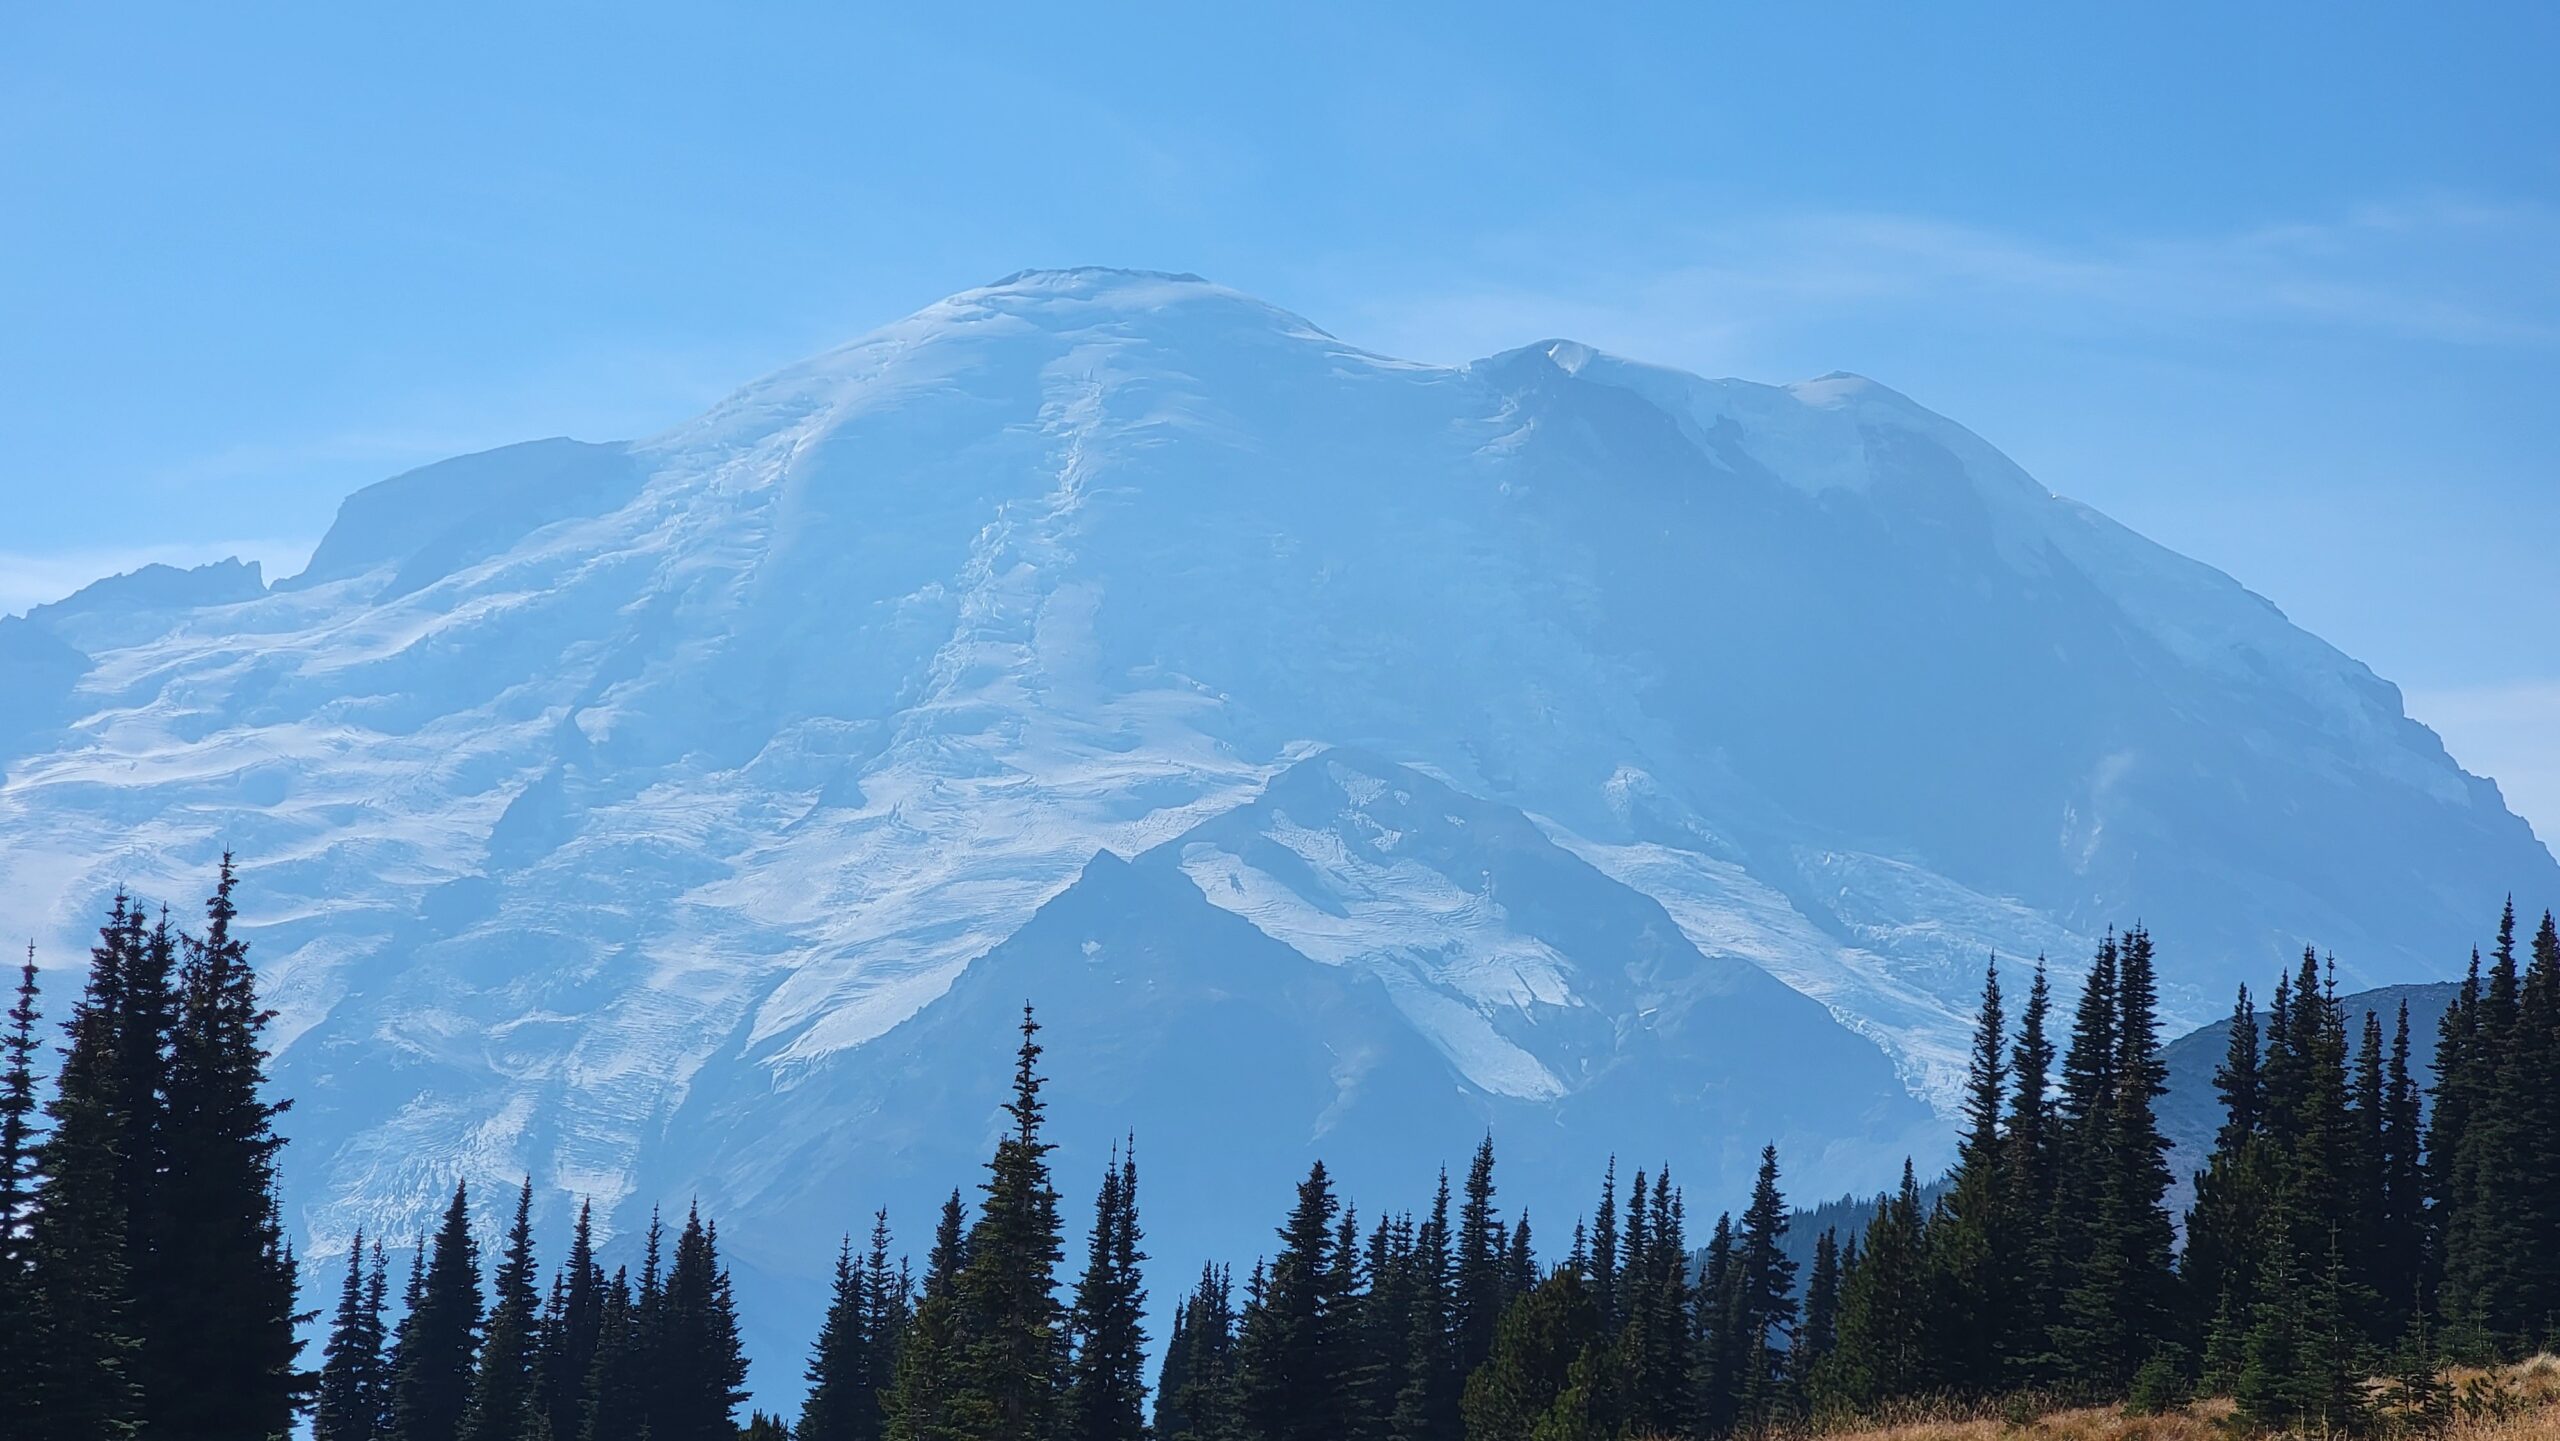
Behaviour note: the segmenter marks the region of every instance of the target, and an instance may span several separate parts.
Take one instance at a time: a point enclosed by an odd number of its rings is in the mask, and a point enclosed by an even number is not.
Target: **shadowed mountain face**
[[[590,1193],[626,1236],[653,1203],[700,1193],[772,1288],[768,1340],[810,1320],[792,1274],[862,1211],[958,1181],[989,1137],[1019,1003],[1048,1012],[1069,1191],[1130,1126],[1165,1197],[1204,1214],[1156,1219],[1164,1265],[1256,1250],[1300,1160],[1319,1150],[1401,1205],[1491,1123],[1520,1161],[1669,1160],[1706,1207],[1732,1198],[1760,1141],[1781,1138],[1798,1195],[1880,1185],[1903,1148],[1937,1160],[1984,954],[2053,956],[2066,987],[2105,926],[2143,918],[2163,943],[2167,1019],[2191,1026],[2316,939],[2352,986],[2443,977],[2499,895],[2553,890],[2552,857],[2374,678],[2232,582],[2050,494],[1969,432],[1855,376],[1778,387],[1698,379],[1551,341],[1453,371],[1365,355],[1295,317],[1191,277],[1080,270],[1014,276],[749,386],[694,422],[630,444],[535,443],[441,463],[357,493],[304,575],[268,589],[236,571],[120,580],[0,626],[0,891],[54,908],[33,920],[64,957],[114,884],[184,901],[237,849],[294,1116],[291,1210],[324,1254],[356,1224],[405,1235],[457,1172],[497,1186],[530,1171],[551,1217]]]

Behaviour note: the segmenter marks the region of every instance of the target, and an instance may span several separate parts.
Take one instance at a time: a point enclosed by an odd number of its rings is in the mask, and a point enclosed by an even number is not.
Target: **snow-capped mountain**
[[[223,846],[238,850],[293,1114],[292,1210],[323,1254],[358,1224],[404,1234],[457,1173],[497,1186],[530,1172],[550,1215],[587,1193],[626,1237],[651,1204],[702,1196],[740,1253],[766,1359],[783,1362],[815,1299],[807,1261],[884,1200],[913,1239],[989,1137],[1020,1003],[1046,1012],[1069,1189],[1133,1126],[1158,1199],[1152,1248],[1167,1272],[1259,1246],[1307,1155],[1339,1160],[1357,1195],[1404,1203],[1493,1124],[1527,1206],[1561,1235],[1602,1155],[1671,1163],[1707,1204],[1729,1200],[1763,1139],[1780,1139],[1799,1195],[1874,1187],[1906,1149],[1934,1159],[1985,955],[2050,955],[2068,980],[2106,926],[2143,918],[2163,944],[2168,1020],[2198,1024],[2308,939],[2334,948],[2350,984],[2442,977],[2503,892],[2551,893],[2553,859],[2377,678],[2238,585],[2045,490],[1978,437],[1871,381],[1715,382],[1549,341],[1453,370],[1371,356],[1284,312],[1193,277],[1087,270],[1016,275],[749,386],[699,419],[638,443],[535,442],[428,466],[353,495],[302,575],[270,585],[242,566],[124,576],[0,626],[0,894],[37,906],[51,957],[69,957],[112,886],[186,902]]]

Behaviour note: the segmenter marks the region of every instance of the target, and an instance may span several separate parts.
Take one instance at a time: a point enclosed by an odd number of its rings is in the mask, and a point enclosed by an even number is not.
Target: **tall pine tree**
[[[470,1398],[481,1317],[477,1245],[470,1226],[467,1183],[458,1183],[434,1239],[413,1301],[399,1327],[397,1368],[392,1381],[393,1441],[458,1441]]]
[[[274,1126],[290,1103],[266,1097],[264,1033],[273,1013],[260,1004],[245,942],[235,934],[237,872],[228,852],[220,863],[202,938],[187,938],[170,1020],[157,1240],[161,1319],[148,1348],[154,1359],[145,1386],[175,1389],[150,1407],[155,1428],[166,1434],[257,1437],[285,1435],[312,1381],[298,1369],[297,1270],[278,1215],[278,1154],[284,1143]]]
[[[359,1229],[350,1245],[346,1272],[325,1343],[313,1417],[313,1441],[378,1441],[382,1418],[385,1330],[383,1256],[378,1244],[368,1259],[364,1235]]]
[[[1137,1173],[1133,1147],[1107,1168],[1099,1193],[1086,1268],[1077,1285],[1070,1315],[1073,1352],[1069,1373],[1063,1441],[1139,1441],[1145,1434],[1146,1293],[1139,1268],[1144,1260],[1136,1204]]]
[[[982,1207],[970,1237],[968,1262],[956,1281],[963,1343],[949,1411],[959,1434],[989,1441],[1048,1435],[1054,1423],[1061,1392],[1065,1316],[1056,1296],[1056,1272],[1064,1253],[1058,1195],[1051,1181],[1047,1158],[1054,1147],[1044,1139],[1037,1021],[1025,1006],[1012,1097],[1005,1109],[1014,1126],[991,1158]]]
[[[501,1260],[493,1278],[494,1303],[489,1313],[461,1435],[465,1441],[520,1441],[531,1434],[542,1412],[538,1404],[537,1308],[540,1304],[531,1231],[532,1188],[528,1176],[520,1191]]]

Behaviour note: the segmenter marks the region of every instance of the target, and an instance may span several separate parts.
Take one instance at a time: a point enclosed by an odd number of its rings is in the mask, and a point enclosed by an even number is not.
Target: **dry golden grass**
[[[1986,1408],[1942,1403],[1913,1403],[1849,1423],[1811,1428],[1788,1441],[2234,1441],[2233,1406],[2227,1398],[2206,1398],[2158,1416],[2129,1414],[2122,1407],[2036,1407],[2014,1400]],[[2560,1441],[2560,1356],[2541,1355],[2516,1365],[2491,1369],[2457,1368],[2446,1373],[2450,1418],[2426,1435],[2446,1441]],[[2412,1434],[2412,1428],[2386,1417],[2384,1433]],[[2388,1388],[2376,1386],[2378,1403]]]

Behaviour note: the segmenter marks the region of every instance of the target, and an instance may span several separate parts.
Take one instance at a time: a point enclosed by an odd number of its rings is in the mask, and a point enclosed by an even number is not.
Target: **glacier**
[[[2448,977],[2502,894],[2552,892],[2560,869],[2487,780],[2463,771],[2388,684],[2234,581],[2052,493],[1971,432],[1870,380],[1714,381],[1553,339],[1453,369],[1372,355],[1266,303],[1191,276],[1082,268],[1010,276],[751,384],[695,419],[638,442],[536,441],[430,465],[351,495],[303,573],[273,582],[239,564],[118,577],[0,624],[0,886],[62,970],[115,886],[185,906],[234,849],[292,1111],[288,1207],[308,1254],[418,1231],[456,1176],[492,1192],[530,1174],[549,1226],[589,1196],[625,1248],[653,1206],[701,1198],[735,1248],[760,1374],[780,1386],[813,1324],[831,1239],[886,1203],[911,1243],[990,1138],[1020,1005],[1047,1016],[1065,1190],[1077,1200],[1111,1143],[1137,1133],[1161,1300],[1204,1255],[1254,1255],[1307,1157],[1335,1162],[1363,1207],[1411,1203],[1490,1126],[1507,1161],[1505,1199],[1560,1239],[1605,1160],[1671,1167],[1710,1212],[1739,1193],[1762,1140],[1780,1141],[1796,1195],[1873,1189],[1906,1154],[1941,1160],[1982,966],[2049,956],[2066,992],[2104,930],[2141,919],[2160,940],[2172,1034],[2315,941],[2354,987]]]

